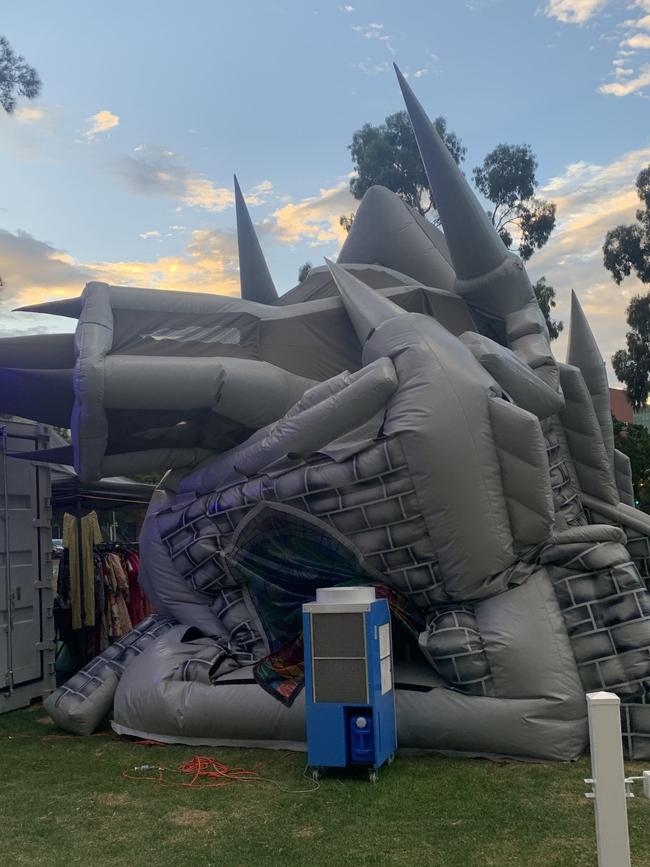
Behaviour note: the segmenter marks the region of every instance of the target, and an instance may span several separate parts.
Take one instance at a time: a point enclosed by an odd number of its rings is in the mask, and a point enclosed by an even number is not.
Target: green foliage
[[[517,220],[520,231],[520,243],[518,252],[523,261],[528,261],[536,249],[541,249],[547,242],[555,226],[556,220],[556,204],[533,197],[529,201],[519,203],[517,207]]]
[[[650,389],[650,295],[633,297],[626,311],[627,322],[630,328],[626,335],[627,349],[621,349],[614,353],[611,360],[613,369],[619,381],[625,384],[629,399],[633,407],[638,410],[646,404]]]
[[[650,432],[642,425],[622,423],[613,417],[615,447],[628,456],[631,464],[635,500],[643,511],[650,512]]]
[[[551,340],[556,339],[562,331],[564,326],[563,322],[552,318],[551,313],[552,309],[556,307],[556,293],[554,288],[546,283],[546,278],[543,276],[532,286],[538,303],[544,315]]]
[[[474,168],[473,177],[477,189],[493,206],[490,217],[506,246],[510,247],[513,243],[512,228],[516,226],[520,235],[520,244],[518,252],[523,261],[530,259],[536,249],[540,249],[548,240],[556,222],[556,204],[534,197],[538,184],[535,174],[538,164],[530,145],[516,145],[500,144],[484,157],[481,165]]]
[[[538,162],[529,145],[498,144],[472,172],[477,190],[494,206],[488,213],[506,246],[511,247],[515,227],[520,238],[519,254],[525,262],[548,241],[556,223],[556,205],[534,196],[538,185],[535,175]],[[427,178],[407,112],[403,111],[387,117],[384,123],[376,126],[367,123],[354,133],[350,149],[356,174],[350,182],[350,191],[359,200],[372,185],[383,185],[399,195],[424,217],[436,206],[430,195]],[[465,159],[466,149],[457,135],[448,129],[445,118],[440,116],[433,122],[456,163],[460,165]],[[349,233],[354,216],[340,216],[340,225]]]
[[[69,429],[64,427],[56,426],[52,426],[52,430],[56,432],[60,437],[70,444],[71,442],[71,433]]]
[[[528,199],[533,196],[536,185],[535,172],[537,168],[537,161],[529,145],[516,145],[499,144],[485,157],[482,164],[474,168],[473,175],[476,187],[488,200],[494,203],[496,207],[513,207],[518,201]]]
[[[16,107],[18,97],[24,97],[28,99],[34,99],[41,91],[41,81],[36,70],[28,64],[22,56],[15,54],[6,37],[0,35],[0,104],[8,114],[12,113]]]
[[[339,219],[339,225],[343,227],[347,233],[349,233],[354,221],[355,214],[351,213],[350,215],[342,215]]]
[[[634,271],[639,280],[650,284],[650,164],[638,174],[636,181],[637,195],[644,206],[636,211],[637,225],[619,225],[607,233],[603,247],[603,264],[618,285]],[[629,399],[635,409],[639,409],[646,404],[650,391],[650,295],[633,297],[626,312],[629,329],[626,335],[626,349],[619,349],[612,357],[612,366],[619,380],[625,384]]]
[[[399,195],[411,206],[424,216],[435,206],[429,193],[428,182],[408,115],[406,110],[387,116],[384,123],[376,126],[367,123],[353,134],[352,143],[349,147],[356,174],[350,181],[350,189],[355,199],[361,199],[370,187],[378,184],[386,187]],[[448,130],[445,117],[438,117],[434,122],[439,133],[457,164],[464,161],[466,150],[456,134]],[[343,221],[349,218],[341,218],[341,224],[350,229]]]
[[[310,272],[312,268],[312,263],[308,261],[299,267],[298,276],[298,282],[301,283],[308,277]]]
[[[618,285],[634,271],[639,280],[645,283],[650,282],[650,165],[639,173],[636,180],[637,193],[644,207],[637,210],[636,215],[638,225],[620,225],[607,232],[603,248],[603,264]]]

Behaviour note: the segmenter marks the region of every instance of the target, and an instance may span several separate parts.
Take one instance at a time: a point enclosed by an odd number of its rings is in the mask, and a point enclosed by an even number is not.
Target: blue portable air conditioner
[[[323,769],[356,766],[368,769],[370,780],[376,782],[379,767],[393,760],[397,744],[389,606],[385,599],[377,599],[374,588],[362,587],[319,588],[315,602],[303,604],[303,613],[308,764],[314,779],[319,779]]]

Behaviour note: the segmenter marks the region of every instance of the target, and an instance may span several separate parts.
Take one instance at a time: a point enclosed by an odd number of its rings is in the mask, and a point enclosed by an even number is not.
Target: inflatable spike
[[[57,465],[72,466],[74,461],[73,446],[61,446],[59,447],[30,451],[12,452],[11,456],[18,459],[43,463],[49,463]]]
[[[342,298],[345,307],[360,342],[362,346],[375,328],[383,322],[403,314],[403,310],[391,301],[377,293],[344,269],[326,258],[325,260],[336,283]]]
[[[279,298],[265,259],[239,184],[236,176],[234,176],[235,197],[240,276],[241,298],[266,304],[272,304]]]
[[[78,319],[81,313],[83,302],[81,297],[57,300],[49,302],[45,302],[16,308],[14,312],[25,312],[42,313],[50,315],[55,315]]]
[[[481,204],[471,189],[458,166],[397,66],[395,69],[429,182],[444,229],[447,242],[455,271],[460,279],[471,279],[494,270],[503,262],[507,255],[507,251]]]
[[[488,216],[400,71],[394,65],[432,192],[442,221],[449,250],[457,276],[455,291],[477,310],[502,319],[505,325],[506,343],[554,389],[558,388],[559,377],[550,348],[548,329],[521,261],[505,247]]]
[[[590,395],[602,433],[610,463],[614,466],[614,437],[606,366],[586,317],[575,292],[571,292],[571,311],[566,362],[580,369]]]

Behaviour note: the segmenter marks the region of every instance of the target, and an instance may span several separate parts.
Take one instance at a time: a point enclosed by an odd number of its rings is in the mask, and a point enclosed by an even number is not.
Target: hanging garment
[[[116,553],[109,553],[106,558],[108,567],[113,575],[115,589],[127,594],[129,590],[129,581],[120,555]]]
[[[93,546],[102,542],[102,537],[96,512],[92,511],[79,520],[73,515],[66,513],[63,520],[63,544],[69,553],[70,575],[70,597],[72,613],[72,630],[95,625],[95,595]],[[78,523],[81,528],[81,565],[79,559]],[[84,610],[82,619],[81,600],[81,579],[83,575],[83,588]]]
[[[128,550],[124,556],[124,560],[129,582],[128,607],[130,617],[132,622],[136,624],[143,620],[147,614],[147,599],[143,590],[138,582],[139,568],[139,556]]]

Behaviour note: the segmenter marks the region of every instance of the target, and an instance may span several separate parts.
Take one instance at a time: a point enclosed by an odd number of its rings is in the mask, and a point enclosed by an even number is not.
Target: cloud
[[[17,108],[11,116],[0,110],[0,143],[3,149],[10,151],[13,158],[23,161],[37,159],[51,161],[69,157],[69,132],[67,128],[65,111],[58,105],[25,105]]]
[[[19,123],[28,124],[36,123],[42,120],[45,116],[44,108],[33,106],[21,106],[15,110],[13,116]]]
[[[77,292],[89,278],[89,271],[75,263],[71,256],[48,243],[37,239],[23,231],[11,232],[0,228],[0,261],[2,265],[2,278],[4,285],[1,296],[4,302],[13,303],[19,301],[26,297],[51,298],[59,296],[66,298],[72,286],[77,286]]]
[[[388,61],[384,61],[377,63],[373,63],[368,57],[367,59],[350,64],[350,68],[359,70],[360,71],[367,75],[374,75],[381,74],[387,71],[389,67]]]
[[[296,203],[289,202],[273,212],[272,217],[262,224],[262,230],[271,233],[280,243],[292,245],[305,242],[312,246],[335,242],[341,245],[347,235],[338,222],[341,215],[347,215],[356,210],[358,203],[349,191],[349,183],[347,180],[330,189],[321,189],[318,196],[308,197]]]
[[[213,212],[223,211],[234,204],[234,193],[230,188],[216,187],[211,180],[202,175],[193,173],[180,156],[171,151],[152,145],[140,145],[135,150],[135,156],[123,157],[115,163],[114,170],[119,179],[133,192],[142,195],[165,196],[178,200],[191,207],[198,207]]]
[[[139,237],[142,239],[158,238],[161,236],[161,232],[157,230],[151,230],[140,233]]]
[[[114,261],[98,262],[85,266],[93,273],[93,279],[101,280],[111,284],[180,291],[206,292],[215,294],[239,296],[239,286],[237,245],[235,233],[216,230],[200,229],[192,232],[190,240],[183,254],[179,255],[158,257],[152,261]]]
[[[245,198],[247,205],[253,207],[266,203],[273,192],[274,189],[273,184],[270,180],[266,179],[254,186],[246,193]]]
[[[641,91],[650,84],[650,65],[646,65],[635,78],[629,79],[626,81],[617,81],[602,85],[598,88],[600,93],[622,97]],[[623,70],[627,75],[632,74],[633,70],[628,69]]]
[[[534,255],[528,267],[533,279],[545,274],[549,283],[556,288],[558,295],[557,317],[568,323],[570,290],[575,289],[585,310],[607,363],[613,352],[625,345],[625,308],[634,294],[646,294],[647,290],[636,278],[629,277],[618,287],[602,264],[602,246],[607,231],[619,224],[633,223],[639,202],[634,185],[638,172],[650,162],[650,145],[621,155],[607,166],[580,162],[568,165],[563,174],[550,180],[540,191],[541,195],[556,202],[558,210],[558,226],[545,247]],[[566,331],[556,343],[558,357],[563,357],[566,344]],[[611,367],[607,366],[610,382],[616,382]]]
[[[209,179],[201,177],[189,177],[186,182],[182,202],[191,207],[197,207],[214,212],[223,211],[234,203],[234,194],[230,189],[216,187]]]
[[[384,24],[379,22],[372,22],[366,25],[356,25],[352,27],[354,31],[367,40],[376,40],[383,44],[392,55],[396,53],[392,43],[393,36],[384,32]]]
[[[624,47],[635,50],[644,49],[650,49],[650,35],[642,34],[636,34],[624,40],[620,43],[621,47]]]
[[[583,24],[591,18],[598,10],[604,6],[607,0],[549,0],[544,12],[547,17],[551,17],[563,23],[578,24]]]
[[[76,320],[42,314],[11,312],[4,312],[0,309],[0,338],[50,333],[67,333],[75,331]]]
[[[192,233],[181,255],[163,255],[148,259],[89,262],[80,262],[67,253],[22,231],[13,233],[0,229],[0,258],[5,286],[0,297],[5,311],[0,310],[0,333],[34,333],[39,330],[68,330],[68,325],[56,318],[15,316],[5,313],[7,307],[39,303],[44,301],[78,296],[86,282],[96,280],[113,284],[178,291],[206,292],[234,296],[239,296],[238,252],[236,232],[213,229],[196,229]],[[258,226],[258,231],[277,243],[292,246],[301,242],[316,246],[334,243],[339,246],[346,236],[338,221],[340,216],[354,211],[358,204],[351,195],[346,181],[336,186],[321,190],[319,195],[284,204]],[[155,229],[141,233],[142,238],[156,238],[162,235]],[[261,182],[262,193],[268,191],[270,182]],[[185,228],[173,225],[172,230]]]
[[[239,295],[238,263],[236,237],[234,232],[200,229],[193,232],[183,254],[159,257],[152,260],[106,261],[83,263],[77,261],[70,255],[21,231],[13,233],[0,229],[0,258],[5,286],[1,296],[4,307],[19,306],[45,301],[78,296],[86,283],[91,280],[103,281],[111,284],[234,295]]]
[[[221,212],[234,205],[234,191],[229,187],[218,187],[208,178],[201,174],[193,172],[180,155],[172,151],[153,145],[140,145],[134,149],[134,156],[123,157],[114,164],[113,169],[117,176],[131,191],[140,195],[165,196],[175,199],[187,206],[200,208],[212,212]],[[245,197],[249,206],[256,206],[266,203],[274,193],[273,183],[265,178],[246,192]]]
[[[617,55],[612,62],[613,81],[599,86],[598,91],[604,94],[623,97],[633,94],[644,96],[644,88],[650,85],[650,64],[642,62],[636,69],[632,66],[634,57],[640,52],[650,50],[650,33],[637,32],[650,29],[650,14],[645,14],[638,18],[626,19],[619,26],[619,39],[620,37],[620,27],[624,28],[623,38],[619,42]],[[637,0],[627,7],[633,9],[639,9],[646,13],[650,12],[650,0]],[[626,81],[621,81],[622,78],[630,78]],[[642,54],[640,60],[644,60]]]
[[[347,13],[351,13],[355,11],[355,7],[351,5],[345,5],[339,7],[340,11]]]
[[[99,135],[105,133],[119,125],[120,121],[120,117],[105,109],[100,111],[88,118],[88,127],[83,134],[84,138],[88,141],[92,141]]]
[[[406,79],[418,79],[424,77],[425,75],[432,74],[439,76],[441,72],[438,66],[440,58],[437,55],[427,50],[427,56],[429,59],[423,66],[412,71],[410,71],[406,68],[402,70],[403,74]]]

